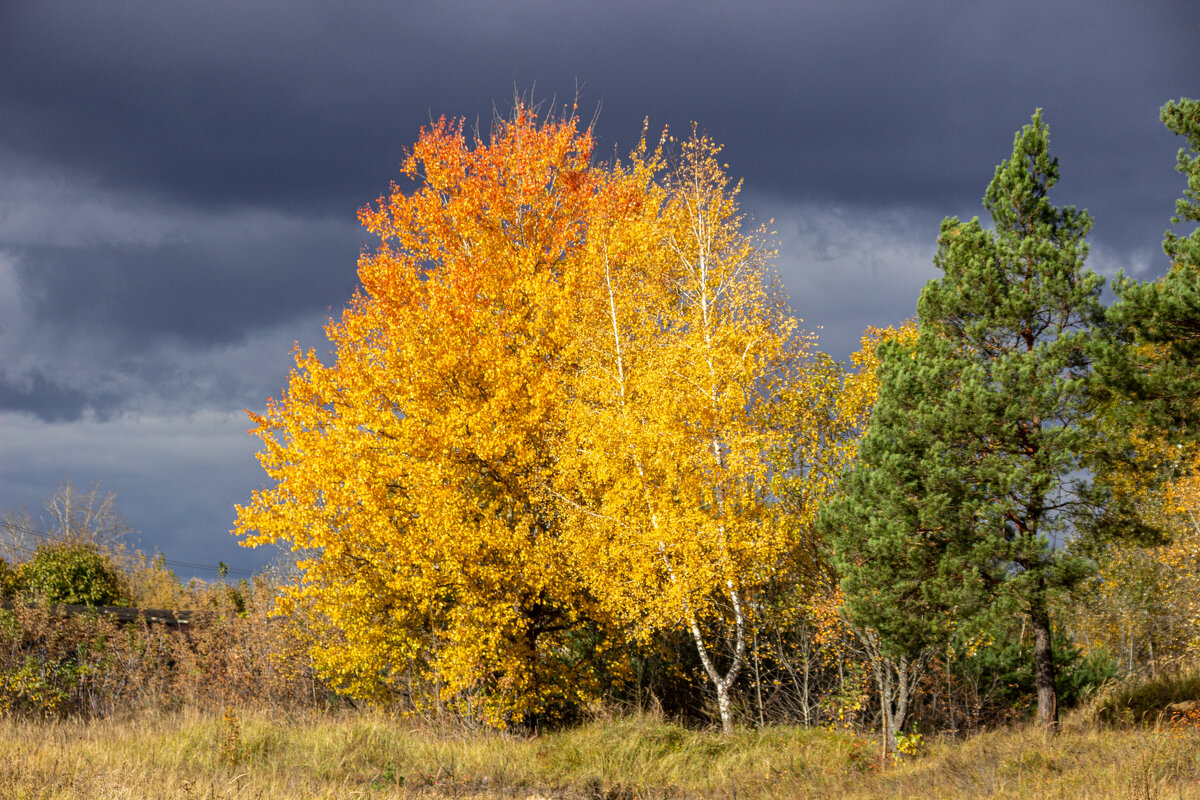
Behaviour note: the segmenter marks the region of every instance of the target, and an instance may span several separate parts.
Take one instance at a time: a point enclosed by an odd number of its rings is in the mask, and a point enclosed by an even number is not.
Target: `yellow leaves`
[[[1168,541],[1157,546],[1113,545],[1101,560],[1099,578],[1090,603],[1076,615],[1076,627],[1087,649],[1103,648],[1120,656],[1127,669],[1136,662],[1156,664],[1200,652],[1200,451],[1171,444],[1164,437],[1146,429],[1120,430],[1117,434],[1130,443],[1139,461],[1178,476],[1159,486],[1145,471],[1136,469],[1113,469],[1104,474],[1116,497],[1135,504],[1141,519],[1164,532]]]
[[[842,413],[845,417],[859,420],[862,427],[866,424],[878,393],[880,383],[877,371],[880,364],[878,347],[886,341],[896,341],[909,350],[915,345],[919,330],[915,321],[908,319],[897,328],[882,329],[872,326],[863,333],[860,349],[851,355],[851,363],[858,369],[846,381],[845,391],[841,393],[840,398],[843,405]]]
[[[604,240],[588,242],[600,257],[591,308],[597,333],[582,354],[568,426],[573,448],[562,456],[557,486],[579,542],[577,568],[600,603],[641,638],[663,628],[686,629],[689,619],[731,619],[730,591],[739,596],[780,577],[784,555],[796,546],[797,529],[784,523],[769,499],[777,466],[769,456],[790,446],[793,434],[788,424],[773,413],[781,388],[793,389],[796,410],[806,406],[800,384],[810,371],[810,339],[795,335],[795,323],[767,272],[768,252],[758,234],[743,234],[735,194],[716,157],[719,148],[700,136],[681,143],[677,167],[662,177],[663,192],[654,192],[636,207],[644,214],[606,230]],[[628,260],[612,256],[631,252],[639,254]]]
[[[237,530],[251,544],[275,542],[313,551],[291,596],[330,626],[313,657],[345,690],[363,697],[386,697],[416,675],[435,675],[441,701],[502,725],[585,697],[595,689],[594,665],[619,675],[620,641],[695,619],[719,622],[768,582],[788,579],[807,532],[779,514],[777,480],[826,481],[822,468],[784,469],[778,454],[840,437],[828,430],[840,380],[797,328],[768,269],[770,254],[762,233],[743,233],[736,195],[711,141],[695,136],[681,144],[676,167],[668,172],[662,145],[650,152],[643,139],[625,164],[594,164],[592,137],[573,118],[543,121],[520,107],[510,120],[496,122],[488,141],[467,141],[460,123],[441,120],[422,133],[402,168],[419,186],[407,193],[397,186],[358,216],[381,243],[358,260],[362,291],[327,330],[335,355],[330,364],[299,350],[286,392],[252,420],[264,447],[259,460],[274,483],[238,509]],[[817,397],[827,412],[810,413]]]
[[[591,220],[612,176],[590,166],[592,140],[572,119],[540,123],[525,108],[511,120],[498,122],[489,141],[468,143],[459,124],[442,120],[423,133],[402,168],[422,185],[407,195],[397,186],[358,216],[381,244],[358,260],[363,291],[327,331],[336,353],[330,367],[300,352],[286,394],[253,422],[265,448],[259,459],[275,483],[238,510],[238,529],[250,543],[281,542],[315,550],[293,595],[308,598],[332,629],[314,653],[323,670],[354,695],[375,697],[415,670],[436,672],[448,703],[482,694],[490,697],[477,712],[495,722],[537,712],[545,703],[531,687],[559,685],[563,666],[545,640],[588,619],[590,602],[564,561],[559,518],[544,496],[562,433],[562,410],[579,330],[578,300],[588,262],[585,257]]]

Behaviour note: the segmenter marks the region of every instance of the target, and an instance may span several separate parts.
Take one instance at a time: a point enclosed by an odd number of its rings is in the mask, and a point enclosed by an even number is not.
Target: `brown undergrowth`
[[[69,716],[90,718],[184,708],[219,709],[229,705],[281,708],[325,707],[332,697],[316,677],[307,656],[301,628],[291,619],[270,616],[272,597],[269,588],[245,584],[240,587],[215,586],[196,589],[183,599],[190,612],[188,625],[176,628],[143,620],[123,624],[100,612],[71,613],[52,605],[15,603],[0,612],[0,717],[47,719]]]

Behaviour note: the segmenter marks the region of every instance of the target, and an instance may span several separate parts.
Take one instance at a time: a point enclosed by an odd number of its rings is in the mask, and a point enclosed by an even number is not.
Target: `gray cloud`
[[[251,406],[266,388],[275,391],[280,375],[267,388],[260,379],[264,371],[242,363],[243,373],[215,355],[249,350],[264,358],[260,343],[270,340],[281,363],[288,348],[277,332],[288,328],[294,337],[315,330],[312,321],[334,313],[355,288],[355,259],[364,238],[355,220],[297,216],[281,210],[246,208],[207,210],[161,202],[135,193],[104,190],[96,181],[14,163],[8,160],[4,184],[13,191],[0,194],[0,312],[0,357],[0,408],[27,410],[45,419],[74,418],[88,411],[104,417],[137,408],[158,408],[168,403],[191,409],[234,400]]]
[[[1082,14],[1072,4],[848,3],[572,4],[455,2],[420,7],[349,3],[327,8],[273,3],[206,2],[184,11],[166,4],[26,3],[10,23],[0,66],[12,78],[0,85],[11,146],[101,171],[106,182],[148,186],[208,203],[238,202],[343,209],[373,197],[385,186],[419,124],[440,113],[486,117],[492,103],[506,104],[515,85],[567,99],[581,81],[586,105],[603,102],[602,135],[629,144],[643,116],[678,126],[697,119],[726,142],[738,171],[761,189],[858,205],[941,201],[947,193],[974,192],[994,153],[1037,106],[1045,106],[1089,195],[1101,202],[1117,175],[1125,188],[1146,196],[1170,164],[1148,175],[1143,167],[1160,138],[1154,110],[1165,100],[1191,90],[1200,13],[1184,2],[1103,3]]]
[[[202,557],[206,547],[225,547],[232,506],[261,481],[240,409],[260,405],[286,381],[291,341],[324,350],[320,326],[355,290],[355,259],[364,240],[353,212],[386,190],[421,125],[442,114],[487,122],[493,108],[506,109],[515,89],[569,103],[579,86],[584,117],[599,107],[600,152],[626,151],[646,118],[679,131],[694,119],[725,146],[732,173],[746,178],[746,209],[779,231],[779,270],[807,327],[821,326],[823,347],[842,358],[868,324],[893,324],[912,314],[921,285],[929,278],[938,222],[946,215],[974,216],[992,171],[1036,106],[1043,107],[1063,169],[1055,201],[1089,207],[1096,219],[1092,266],[1109,275],[1121,269],[1149,278],[1165,267],[1157,246],[1183,183],[1173,170],[1177,146],[1156,119],[1162,101],[1194,92],[1200,68],[1200,10],[1185,0],[1077,4],[1058,2],[683,3],[452,0],[423,4],[246,2],[224,0],[186,5],[118,0],[11,0],[0,7],[0,398],[0,507],[37,503],[69,472],[78,483],[102,477],[146,536]]]
[[[901,211],[885,212],[810,204],[774,205],[775,225],[780,245],[776,268],[788,290],[794,313],[803,320],[804,328],[818,332],[820,348],[842,361],[860,346],[860,337],[868,326],[888,327],[915,316],[916,299],[925,283],[938,275],[931,262],[936,246],[937,221],[928,214]]]
[[[214,566],[222,560],[239,569],[256,569],[273,559],[273,550],[250,551],[240,548],[229,532],[234,520],[234,504],[247,502],[250,489],[262,485],[261,471],[253,459],[254,442],[242,432],[249,426],[243,414],[209,412],[171,417],[148,415],[71,423],[40,421],[22,413],[0,412],[0,438],[4,443],[5,458],[0,466],[0,479],[9,508],[22,507],[35,513],[57,484],[68,476],[79,487],[99,480],[106,491],[118,491],[118,506],[137,533],[132,537],[144,550],[165,552],[171,560]],[[182,575],[198,574],[211,580],[215,575],[183,569]]]

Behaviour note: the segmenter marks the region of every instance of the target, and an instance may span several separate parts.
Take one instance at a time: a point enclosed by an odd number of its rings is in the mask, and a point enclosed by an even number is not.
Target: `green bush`
[[[0,558],[0,601],[6,601],[11,599],[16,594],[18,577],[16,572],[5,559]]]
[[[956,664],[960,672],[971,675],[976,685],[990,683],[989,700],[1001,708],[1031,711],[1036,703],[1036,688],[1033,670],[1032,636],[1021,637],[1016,627],[1010,619],[1006,625],[995,625],[993,640]],[[1055,630],[1053,637],[1053,652],[1056,676],[1055,682],[1059,708],[1066,709],[1076,706],[1117,675],[1117,663],[1104,652],[1086,655],[1061,631]]]
[[[93,544],[57,544],[39,547],[32,559],[20,567],[18,587],[24,594],[47,602],[74,605],[101,606],[119,605],[127,600],[121,573]]]

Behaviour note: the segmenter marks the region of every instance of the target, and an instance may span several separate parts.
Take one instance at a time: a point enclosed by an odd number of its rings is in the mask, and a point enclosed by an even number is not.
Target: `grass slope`
[[[875,743],[842,733],[782,727],[740,732],[727,738],[642,716],[598,721],[572,729],[533,737],[431,730],[366,712],[306,718],[247,712],[226,716],[186,713],[87,723],[0,721],[0,796],[23,800],[138,798],[196,798],[296,800],[303,798],[579,798],[583,800],[632,800],[636,798],[978,798],[1200,798],[1200,730],[1068,724],[1061,735],[1048,742],[1036,729],[1025,727],[987,733],[962,742],[934,743],[924,755],[880,771]]]

